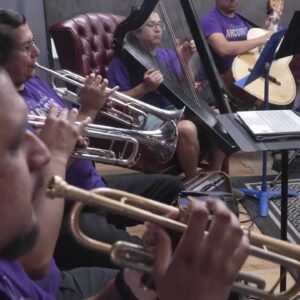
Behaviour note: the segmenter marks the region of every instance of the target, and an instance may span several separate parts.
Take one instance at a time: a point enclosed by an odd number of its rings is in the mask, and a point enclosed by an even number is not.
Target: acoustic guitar
[[[269,103],[280,106],[284,106],[290,104],[294,100],[296,93],[296,86],[294,78],[289,66],[293,56],[291,56],[273,61],[270,69],[269,92]],[[262,49],[258,47],[245,54],[240,55],[235,58],[232,65],[232,74],[235,81],[249,75],[260,55]],[[259,106],[264,102],[264,91],[265,79],[261,77],[244,87],[244,90],[252,96],[256,98],[256,105]],[[272,9],[272,15],[269,15],[268,30],[277,30],[280,18],[283,8],[283,1],[272,0],[268,2],[270,9]],[[267,30],[259,28],[253,28],[248,31],[247,39],[251,39],[259,37],[265,34]]]

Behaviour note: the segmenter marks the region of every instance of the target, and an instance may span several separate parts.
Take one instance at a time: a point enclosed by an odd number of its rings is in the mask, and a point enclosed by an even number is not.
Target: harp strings
[[[174,30],[172,24],[175,24],[175,20],[172,16],[172,13],[169,18],[169,14],[163,0],[160,0],[158,6],[159,4],[159,9],[164,18],[166,24],[166,28],[170,36],[170,40],[173,45],[173,47],[177,54],[177,56],[180,62],[182,74],[179,78],[176,76],[176,72],[171,72],[170,76],[173,76],[172,80],[175,82],[177,81],[178,85],[185,91],[189,91],[192,99],[198,104],[200,104],[200,102],[195,89],[195,75],[190,67],[188,63],[185,62],[182,56],[177,50],[178,46],[177,38]],[[174,70],[173,66],[168,66],[168,70]],[[187,26],[186,23],[181,22],[183,26]],[[180,23],[180,18],[177,18],[176,21]],[[175,11],[173,9],[168,11]]]

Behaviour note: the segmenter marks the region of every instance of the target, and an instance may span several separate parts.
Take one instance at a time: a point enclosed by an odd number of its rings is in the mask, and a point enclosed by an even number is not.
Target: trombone
[[[113,106],[104,106],[99,113],[130,127],[130,128],[143,129],[147,121],[149,112],[165,122],[166,121],[173,120],[175,124],[179,121],[183,114],[184,108],[180,110],[172,111],[161,109],[143,102],[119,92],[114,89],[106,88],[114,93],[109,98]],[[83,83],[85,78],[70,71],[64,69],[55,71],[47,68],[36,63],[36,67],[50,74],[52,87],[63,98],[69,100],[77,105],[80,104],[80,100],[77,94],[65,89],[57,87],[55,83],[55,79],[58,78],[77,87],[84,87]]]
[[[96,162],[111,164],[117,164],[123,166],[130,166],[135,164],[138,157],[139,143],[137,139],[127,134],[125,129],[122,134],[117,128],[92,124],[88,124],[83,131],[83,135],[86,137],[91,137],[108,140],[109,141],[109,145],[108,149],[100,149],[91,147],[81,148],[76,148],[73,152],[71,157],[74,158],[87,159],[92,160]],[[28,122],[31,126],[36,127],[41,127],[44,125],[46,117],[42,116],[33,115],[29,114],[28,117]],[[113,149],[115,142],[124,142],[123,151],[117,154]]]
[[[125,242],[119,241],[112,245],[95,240],[85,235],[81,230],[79,224],[80,213],[85,205],[100,207],[114,213],[125,215],[141,221],[149,221],[160,225],[165,228],[171,229],[183,234],[187,225],[182,222],[173,220],[163,216],[165,214],[174,210],[178,212],[178,209],[143,197],[117,190],[107,188],[103,188],[87,191],[67,184],[62,178],[55,176],[50,183],[48,189],[48,196],[53,198],[56,197],[63,197],[77,201],[73,206],[70,218],[70,222],[71,230],[78,242],[87,247],[108,254],[113,262],[120,266],[133,268],[151,274],[153,271],[153,255],[141,246]],[[251,255],[279,264],[287,268],[296,270],[298,276],[293,286],[287,290],[276,294],[274,289],[278,286],[279,281],[269,290],[265,290],[265,281],[259,277],[254,276],[246,273],[240,272],[237,280],[233,286],[233,290],[244,295],[257,297],[259,299],[291,299],[300,289],[300,246],[276,239],[260,234],[256,234],[245,230],[245,233],[249,235]]]
[[[78,148],[73,152],[72,157],[75,158],[89,159],[108,164],[113,164],[130,167],[134,166],[139,158],[139,144],[143,144],[152,149],[156,156],[156,159],[160,162],[167,162],[172,158],[176,150],[178,134],[176,126],[173,121],[167,121],[161,125],[158,129],[146,131],[112,127],[98,124],[88,124],[84,129],[83,136],[107,140],[109,143],[108,149],[101,149],[89,147],[85,148]],[[29,124],[35,127],[39,127],[44,125],[45,120],[45,116],[28,115],[28,120]],[[115,142],[123,142],[124,145],[121,152],[117,153],[114,149]]]

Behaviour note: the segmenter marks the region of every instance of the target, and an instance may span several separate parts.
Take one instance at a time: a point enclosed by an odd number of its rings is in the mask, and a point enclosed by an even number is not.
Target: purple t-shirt
[[[56,299],[56,295],[58,291],[60,279],[60,272],[56,266],[53,260],[50,266],[48,274],[43,280],[35,281],[31,280],[27,275],[21,265],[18,261],[12,261],[0,260],[0,291],[10,299],[19,299],[52,300]]]
[[[25,83],[24,90],[19,93],[24,99],[28,106],[30,113],[40,115],[46,115],[50,108],[53,103],[55,103],[61,107],[66,107],[60,98],[50,86],[39,78],[35,77]],[[97,172],[92,161],[88,160],[84,160],[76,159],[68,169],[66,176],[66,180],[68,183],[87,190],[100,187],[106,186]]]
[[[224,15],[215,7],[214,9],[210,11],[201,19],[199,23],[207,39],[211,35],[215,33],[220,33],[224,35],[228,41],[233,41],[246,40],[248,31],[250,26],[246,21],[237,14],[233,17],[228,17]],[[222,74],[231,67],[234,57],[235,56],[230,56],[222,57],[218,55],[212,50],[213,56],[217,67],[221,75]]]
[[[144,78],[133,72],[129,72],[129,70],[125,63],[119,58],[114,58],[111,62],[108,69],[107,73],[107,77],[109,82],[110,88],[118,85],[121,91],[126,91],[131,89],[142,82],[143,79]],[[175,51],[170,49],[162,48],[158,48],[155,58],[156,62],[153,66],[155,69],[155,65],[159,66],[163,66],[162,70],[167,70],[178,77],[181,73],[181,66]],[[157,91],[153,91],[148,93],[143,96],[142,100],[151,105],[162,108],[165,108],[171,105],[170,101],[164,97]]]

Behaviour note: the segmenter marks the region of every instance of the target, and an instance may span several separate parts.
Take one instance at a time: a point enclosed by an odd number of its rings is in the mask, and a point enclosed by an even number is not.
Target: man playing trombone
[[[0,55],[7,58],[3,63],[17,89],[28,105],[30,113],[45,115],[49,110],[53,103],[62,108],[64,104],[50,86],[35,76],[35,64],[40,52],[35,42],[36,40],[28,25],[24,16],[16,12],[2,9],[0,13],[0,24],[7,26],[15,45],[15,50],[8,54],[4,53]],[[102,179],[96,171],[92,161],[76,159],[70,164],[66,176],[68,182],[82,188],[89,189],[97,188],[106,186],[105,180],[109,187],[116,188],[157,200],[171,203],[179,192],[183,189],[181,182],[175,177],[168,175],[138,175],[112,176]],[[93,237],[110,243],[119,240],[126,240],[140,243],[137,237],[129,236],[125,230],[125,226],[133,225],[127,219],[113,216],[100,210],[88,209],[82,216],[83,228]],[[97,253],[85,249],[77,244],[69,233],[66,220],[65,220],[56,250],[56,257],[59,264],[66,268],[84,265],[101,265],[108,263],[106,258]],[[84,88],[79,91],[82,99],[82,104],[79,110],[78,117],[79,122],[89,116],[93,119],[104,104],[110,94],[106,91],[107,81],[98,76],[90,75],[86,79]],[[68,215],[70,205],[67,201],[65,216]],[[68,252],[69,247],[73,249],[72,253]],[[5,50],[1,47],[0,52]]]

